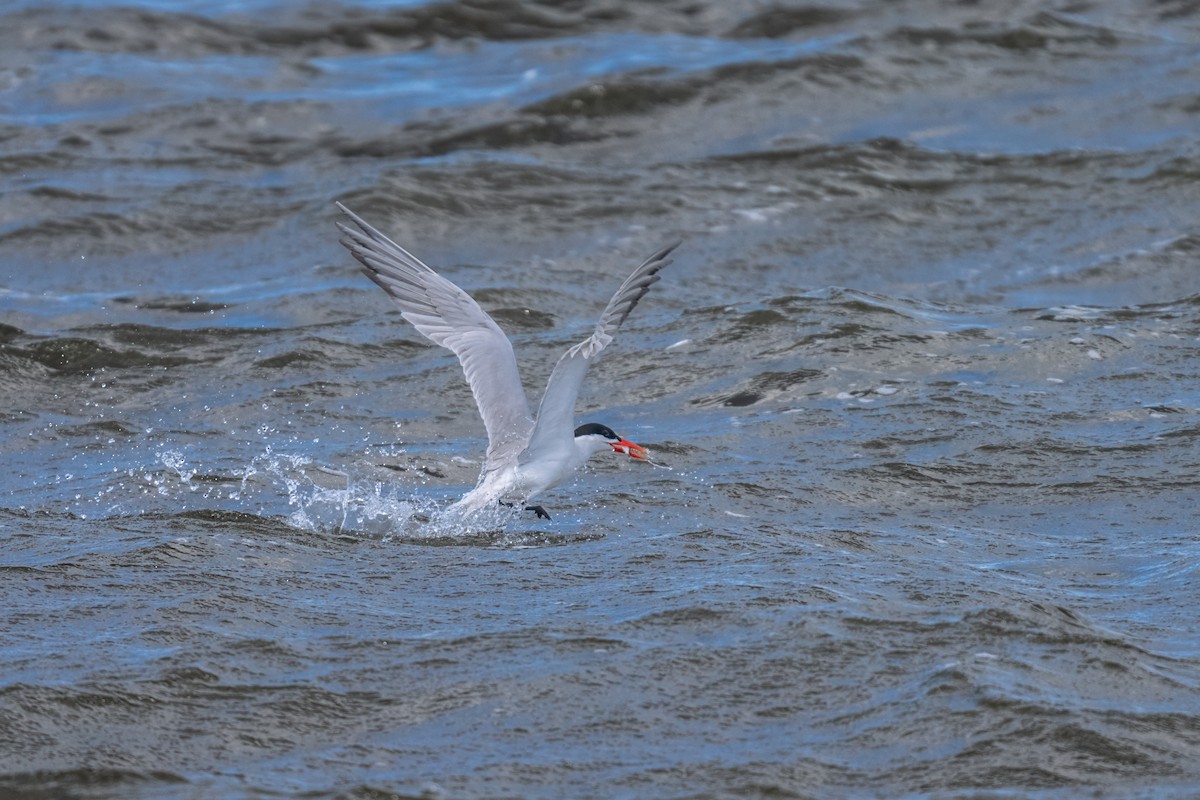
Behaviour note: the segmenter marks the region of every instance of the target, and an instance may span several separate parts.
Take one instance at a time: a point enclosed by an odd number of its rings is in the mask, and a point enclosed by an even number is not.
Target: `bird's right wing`
[[[340,241],[362,265],[364,273],[385,291],[399,308],[404,318],[430,340],[449,349],[457,355],[475,399],[489,437],[486,469],[492,469],[515,458],[527,444],[533,425],[528,403],[521,382],[511,342],[490,316],[463,290],[438,274],[340,203],[337,207],[351,219],[359,230],[339,222],[338,227],[346,237]]]
[[[589,337],[568,349],[555,366],[540,403],[535,426],[529,442],[526,458],[535,458],[553,453],[566,453],[573,445],[575,424],[574,409],[578,393],[590,364],[608,345],[619,328],[640,300],[659,279],[658,272],[671,263],[670,254],[681,242],[677,241],[651,255],[629,275],[614,294]]]

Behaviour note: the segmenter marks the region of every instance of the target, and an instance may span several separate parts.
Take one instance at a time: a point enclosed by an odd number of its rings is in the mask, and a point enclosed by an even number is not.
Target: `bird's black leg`
[[[525,506],[525,510],[535,512],[536,518],[541,519],[543,518],[549,520],[550,516],[541,505],[530,505]],[[514,503],[505,501],[498,499],[499,505],[509,508],[514,507]]]

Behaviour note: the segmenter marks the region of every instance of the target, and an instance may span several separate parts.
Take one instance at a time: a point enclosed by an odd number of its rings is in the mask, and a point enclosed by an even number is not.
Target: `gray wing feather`
[[[492,318],[463,290],[437,273],[344,206],[337,202],[338,207],[358,228],[337,222],[344,236],[341,242],[361,264],[364,273],[387,293],[407,320],[421,333],[434,342],[449,349],[457,355],[480,411],[489,439],[487,469],[493,469],[505,462],[514,460],[527,443],[533,424],[511,343]]]
[[[656,252],[639,265],[620,286],[606,307],[591,335],[583,341],[571,347],[560,359],[552,373],[540,403],[536,422],[529,442],[527,458],[572,447],[575,426],[574,411],[577,396],[590,363],[610,344],[616,332],[641,299],[660,278],[657,273],[673,261],[667,256],[682,242],[677,241]]]

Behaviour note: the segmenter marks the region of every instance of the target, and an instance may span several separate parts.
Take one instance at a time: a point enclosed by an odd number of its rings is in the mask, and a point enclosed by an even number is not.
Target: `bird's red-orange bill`
[[[615,452],[627,454],[632,458],[640,460],[648,460],[648,454],[645,448],[625,439],[610,444]]]

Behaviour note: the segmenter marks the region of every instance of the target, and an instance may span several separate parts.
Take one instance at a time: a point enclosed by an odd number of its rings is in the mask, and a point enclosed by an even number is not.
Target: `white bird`
[[[589,365],[611,343],[614,334],[649,288],[660,279],[657,273],[671,262],[668,256],[680,242],[673,243],[650,256],[623,282],[606,307],[590,337],[568,349],[555,366],[541,400],[536,419],[531,415],[511,343],[496,323],[465,291],[441,276],[344,206],[336,203],[359,230],[338,221],[342,243],[362,265],[364,273],[387,293],[405,317],[422,335],[457,354],[490,438],[485,463],[476,487],[450,508],[469,513],[518,501],[541,518],[550,518],[541,505],[526,505],[532,498],[564,481],[593,454],[607,448],[639,460],[648,460],[647,450],[595,422],[575,427],[573,406]]]

